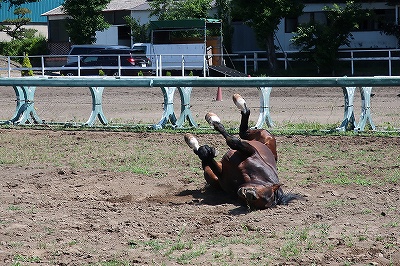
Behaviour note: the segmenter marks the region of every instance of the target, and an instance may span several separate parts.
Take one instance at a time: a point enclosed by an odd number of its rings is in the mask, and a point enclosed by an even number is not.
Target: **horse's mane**
[[[294,193],[284,193],[282,192],[277,198],[277,205],[286,205],[290,202],[294,200],[305,200],[304,197],[298,194]]]

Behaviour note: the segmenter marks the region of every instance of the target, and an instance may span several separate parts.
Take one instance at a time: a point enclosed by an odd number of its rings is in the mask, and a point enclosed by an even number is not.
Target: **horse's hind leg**
[[[191,149],[192,148],[195,154],[198,155],[202,162],[202,166],[204,173],[204,177],[207,183],[211,186],[219,189],[221,188],[219,182],[219,177],[222,173],[222,164],[214,160],[214,158],[216,155],[216,150],[208,145],[199,146],[197,139],[191,134],[187,133],[184,136],[185,141]]]
[[[225,139],[227,144],[231,149],[240,151],[243,155],[250,156],[254,154],[255,150],[253,146],[246,142],[241,141],[240,139],[236,137],[231,135],[226,131],[219,118],[216,114],[212,113],[207,113],[205,117],[206,121],[212,126],[213,126],[215,130],[222,134]]]
[[[264,129],[250,129],[248,125],[250,114],[250,109],[248,108],[244,99],[240,94],[233,94],[233,101],[238,108],[241,112],[241,121],[239,129],[239,135],[242,139],[251,140],[256,140],[264,144],[271,150],[274,155],[277,161],[276,141],[275,137],[268,131]]]

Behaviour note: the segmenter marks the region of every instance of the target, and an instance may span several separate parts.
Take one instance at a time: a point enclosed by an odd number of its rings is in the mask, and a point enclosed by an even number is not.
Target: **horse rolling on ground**
[[[292,200],[302,198],[299,195],[290,193],[285,194],[282,189],[278,178],[276,162],[277,162],[276,139],[271,133],[264,129],[249,129],[248,123],[250,112],[244,99],[238,94],[233,94],[233,100],[235,104],[241,112],[241,120],[239,132],[240,139],[227,133],[218,116],[213,113],[207,113],[205,118],[208,123],[225,138],[226,142],[230,149],[219,162],[215,160],[216,154],[216,149],[207,145],[199,146],[197,139],[191,134],[187,133],[184,137],[185,141],[188,145],[201,160],[205,179],[210,186],[232,194],[237,194],[247,205],[251,209],[266,209],[281,204],[287,204]]]

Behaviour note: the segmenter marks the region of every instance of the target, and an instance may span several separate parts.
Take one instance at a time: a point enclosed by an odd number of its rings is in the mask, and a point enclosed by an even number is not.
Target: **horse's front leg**
[[[184,136],[185,141],[188,145],[201,160],[202,162],[202,167],[204,171],[204,177],[207,183],[211,186],[215,188],[221,189],[220,185],[219,180],[222,174],[222,166],[221,162],[218,162],[214,159],[217,154],[216,149],[207,145],[199,146],[197,139],[191,134],[187,132]]]

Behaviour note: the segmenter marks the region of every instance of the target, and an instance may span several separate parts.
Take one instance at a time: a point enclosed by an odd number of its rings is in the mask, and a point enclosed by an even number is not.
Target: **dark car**
[[[84,76],[91,75],[99,75],[103,74],[109,76],[119,76],[120,72],[122,76],[137,76],[140,72],[144,75],[151,75],[151,61],[144,55],[142,50],[132,49],[113,49],[103,49],[94,51],[87,55],[82,55],[80,58],[80,75]],[[60,72],[61,75],[68,76],[78,76],[78,62],[72,62],[64,65],[62,70]]]

